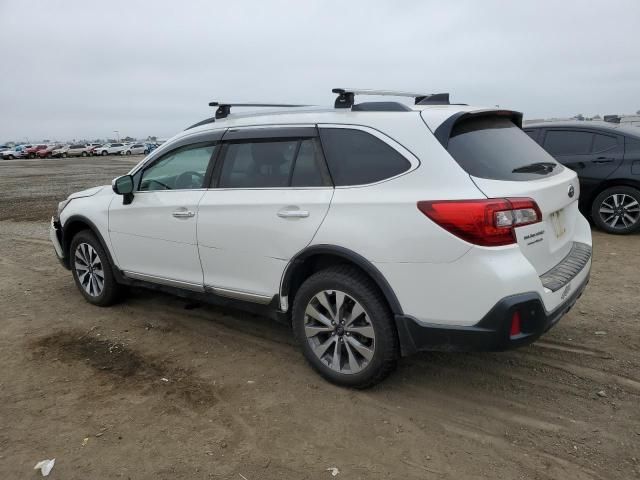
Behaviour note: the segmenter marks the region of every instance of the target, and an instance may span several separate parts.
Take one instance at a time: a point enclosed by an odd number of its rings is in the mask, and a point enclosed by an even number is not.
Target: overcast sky
[[[528,118],[634,112],[640,108],[640,1],[451,1],[277,1],[103,0],[0,0],[0,140],[98,138],[119,135],[166,137],[213,113],[206,103],[213,100],[333,104],[331,88],[341,86],[431,92],[451,92],[453,102],[503,106],[523,111]]]

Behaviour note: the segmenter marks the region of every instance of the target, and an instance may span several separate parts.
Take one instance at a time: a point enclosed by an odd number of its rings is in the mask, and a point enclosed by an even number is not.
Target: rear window
[[[507,118],[493,117],[479,117],[464,120],[455,125],[452,131],[447,148],[450,154],[466,172],[475,177],[499,180],[526,181],[556,174],[564,168],[559,164],[528,135]],[[554,168],[534,168],[540,164],[552,164]]]

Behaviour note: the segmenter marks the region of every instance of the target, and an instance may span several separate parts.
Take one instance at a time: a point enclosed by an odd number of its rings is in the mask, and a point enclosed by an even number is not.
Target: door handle
[[[599,164],[612,163],[614,159],[613,158],[603,157],[599,157],[593,162]]]
[[[305,218],[309,216],[309,211],[291,208],[286,208],[277,212],[277,216],[281,218]]]
[[[195,216],[195,212],[189,210],[183,209],[179,210],[177,210],[172,213],[172,216],[176,218],[190,218]]]

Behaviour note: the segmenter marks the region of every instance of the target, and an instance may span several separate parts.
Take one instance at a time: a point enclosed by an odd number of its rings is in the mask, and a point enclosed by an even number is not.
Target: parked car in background
[[[63,145],[51,151],[51,156],[54,158],[66,157],[67,156],[66,152],[67,152],[70,146],[71,145]]]
[[[40,145],[35,145],[31,147],[25,149],[24,157],[32,158],[32,159],[36,157],[38,151],[46,148],[48,146],[45,144],[38,144]]]
[[[49,144],[51,145],[47,145],[45,149],[42,149],[37,152],[37,156],[40,158],[52,158],[52,152],[57,149],[59,149],[63,147],[63,145],[59,144]]]
[[[122,155],[131,155],[131,154],[135,155],[148,154],[150,150],[145,144],[141,143],[132,144],[126,145],[120,153]]]
[[[289,324],[306,359],[325,378],[340,385],[363,388],[377,383],[394,369],[398,357],[424,350],[501,350],[527,345],[549,330],[575,303],[588,283],[591,261],[591,228],[579,211],[577,173],[561,165],[521,130],[522,113],[449,103],[448,95],[400,94],[415,97],[410,107],[400,102],[354,102],[354,95],[388,93],[337,89],[336,109],[292,109],[275,114],[229,115],[230,105],[173,138],[109,186],[98,186],[71,195],[60,203],[49,231],[56,254],[71,272],[80,293],[93,305],[106,306],[114,303],[125,285],[145,285],[177,289],[201,301],[230,303],[271,314]]]
[[[524,130],[560,163],[575,171],[578,175],[580,186],[580,208],[586,216],[591,218],[596,226],[607,232],[617,234],[627,234],[640,230],[640,128],[607,122],[589,121],[564,121],[562,122],[548,122],[526,125]]]
[[[108,143],[95,148],[93,151],[95,155],[102,155],[104,156],[114,154],[119,154],[126,146],[122,143]]]
[[[87,143],[87,148],[90,155],[96,155],[95,150],[99,147],[103,145],[99,143],[89,143],[88,145]]]
[[[3,151],[1,155],[3,159],[13,159],[24,158],[26,149],[27,149],[33,146],[29,144],[30,145],[19,145],[11,149]]]

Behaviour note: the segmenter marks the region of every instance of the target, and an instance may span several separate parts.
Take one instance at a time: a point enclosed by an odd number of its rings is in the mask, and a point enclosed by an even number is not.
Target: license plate
[[[552,224],[557,238],[560,238],[566,233],[564,209],[561,209],[557,211],[550,214],[550,219]]]

